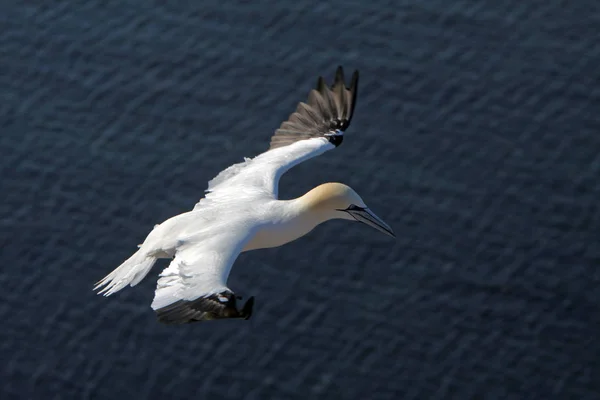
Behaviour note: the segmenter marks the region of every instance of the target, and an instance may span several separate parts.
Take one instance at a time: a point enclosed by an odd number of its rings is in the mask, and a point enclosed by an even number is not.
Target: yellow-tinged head
[[[366,224],[388,235],[395,237],[392,229],[369,209],[361,198],[353,189],[346,185],[339,183],[325,183],[313,189],[303,196],[302,200],[307,209],[314,214],[319,215],[324,220],[333,219],[337,218],[342,219],[355,220]]]
[[[353,204],[360,207],[366,207],[365,203],[353,189],[346,185],[339,183],[326,183],[316,187],[310,191],[304,196],[307,207],[314,211],[323,211],[325,212],[349,208],[348,207]]]

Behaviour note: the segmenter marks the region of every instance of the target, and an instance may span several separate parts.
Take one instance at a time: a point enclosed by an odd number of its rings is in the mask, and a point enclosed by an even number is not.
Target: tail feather
[[[143,254],[138,251],[125,261],[118,267],[101,280],[95,284],[94,290],[99,290],[98,294],[102,294],[105,296],[109,296],[121,290],[128,285],[133,286],[137,285],[148,273],[151,269],[156,261],[156,257],[150,256]]]

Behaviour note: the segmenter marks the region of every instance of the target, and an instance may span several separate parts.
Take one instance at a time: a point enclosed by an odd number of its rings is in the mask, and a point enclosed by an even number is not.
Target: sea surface
[[[146,0],[7,2],[0,13],[0,399],[406,399],[600,399],[600,2],[591,0],[323,1],[230,1],[150,2]],[[281,198],[293,198],[326,181],[350,184],[397,233],[397,241],[361,225],[330,221],[297,241],[280,248],[241,254],[228,281],[231,288],[244,296],[257,296],[253,319],[170,326],[158,324],[150,306],[158,272],[168,264],[164,259],[142,284],[106,299],[94,294],[92,286],[136,250],[154,224],[193,208],[212,177],[229,165],[266,150],[271,134],[307,95],[320,74],[330,81],[338,64],[361,73],[356,112],[342,147],[292,169],[281,181]]]

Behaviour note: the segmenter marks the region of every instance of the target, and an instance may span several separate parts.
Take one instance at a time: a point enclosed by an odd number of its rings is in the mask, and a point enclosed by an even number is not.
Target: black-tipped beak
[[[365,208],[353,206],[343,211],[348,212],[352,217],[358,221],[370,226],[392,237],[396,237],[391,227],[387,224],[380,218],[372,212],[369,208]]]

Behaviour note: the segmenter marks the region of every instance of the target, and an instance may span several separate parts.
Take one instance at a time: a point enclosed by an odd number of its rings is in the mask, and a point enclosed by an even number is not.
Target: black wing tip
[[[340,86],[352,92],[354,99],[358,88],[359,74],[359,70],[354,70],[350,80],[350,85],[347,87],[345,77],[343,66],[339,65],[336,70],[334,81],[332,85],[329,88],[333,90],[337,87]],[[327,87],[325,83],[325,79],[321,76],[319,76],[317,82],[316,89],[318,92],[322,92],[322,89]]]
[[[250,297],[239,311],[236,305],[236,299],[241,299],[241,297],[236,297],[231,291],[226,291],[189,301],[185,300],[180,300],[162,308],[156,310],[158,321],[164,324],[185,324],[195,322],[222,319],[241,319],[248,320],[252,315],[254,303],[254,297]],[[224,302],[218,298],[225,298]]]
[[[348,120],[348,124],[349,124],[353,115],[354,110],[358,93],[359,71],[355,70],[352,76],[350,85],[349,89],[351,96],[351,103],[349,115]]]
[[[343,68],[340,64],[337,69],[336,74],[336,78],[334,83],[331,87],[334,91],[336,86],[341,85],[341,87],[349,91],[351,99],[350,102],[350,107],[347,118],[346,127],[350,124],[353,114],[356,103],[357,96],[358,92],[359,74],[359,70],[354,70],[354,71],[351,77],[349,86],[346,87],[344,75]]]
[[[341,126],[340,130],[344,130],[348,128],[351,122],[353,116],[357,97],[358,93],[359,71],[355,69],[350,80],[350,85],[346,87],[343,68],[340,64],[337,70],[334,84],[331,89],[335,91],[335,85],[341,85],[341,89],[345,89],[346,92],[349,92],[350,98],[349,104],[346,105],[349,107],[344,117],[340,122]]]
[[[354,111],[358,92],[359,72],[358,70],[354,70],[348,87],[346,84],[344,70],[343,66],[338,65],[333,84],[327,88],[323,77],[319,77],[316,89],[316,91],[322,95],[326,95],[325,91],[334,96],[334,102],[343,104],[343,107],[348,107],[342,115],[335,113],[336,118],[330,122],[330,129],[334,131],[334,130],[338,129],[342,131],[346,130],[350,124]],[[350,100],[348,103],[345,93],[349,94]],[[338,144],[332,143],[337,146],[341,143],[341,139]]]
[[[355,70],[350,81],[350,85],[346,86],[343,67],[339,65],[333,83],[329,86],[321,75],[317,78],[316,87],[310,90],[306,103],[301,102],[294,113],[276,130],[271,140],[269,150],[286,146],[300,140],[316,137],[325,137],[336,147],[342,143],[344,131],[348,128],[352,119],[357,97],[359,71]]]
[[[352,75],[350,89],[357,89],[358,87],[359,75],[359,71],[357,70],[355,70]]]
[[[327,85],[326,85],[324,77],[320,76],[317,78],[316,90],[321,93],[325,90],[327,89]]]
[[[335,83],[341,82],[345,82],[343,67],[340,65],[337,67],[335,79]]]

